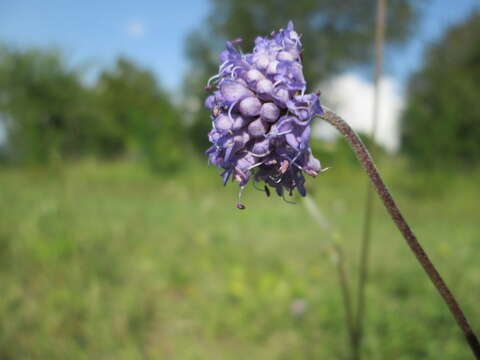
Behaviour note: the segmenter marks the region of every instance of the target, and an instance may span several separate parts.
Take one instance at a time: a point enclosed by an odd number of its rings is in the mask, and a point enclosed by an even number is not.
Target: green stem
[[[355,320],[353,310],[353,305],[350,287],[347,274],[345,270],[345,263],[342,249],[336,238],[337,237],[332,229],[328,220],[324,217],[315,203],[309,198],[309,197],[305,197],[303,202],[307,211],[310,215],[325,232],[329,234],[331,247],[335,255],[335,260],[334,262],[337,270],[338,278],[340,285],[341,296],[344,306],[346,327],[348,331],[348,339],[352,354],[352,360],[356,360],[355,355]]]
[[[374,192],[371,185],[367,183],[365,205],[364,220],[359,265],[356,315],[354,350],[354,359],[361,359],[361,351],[364,329],[364,320],[366,312],[365,300],[366,298],[365,290],[368,279],[369,257],[372,231],[373,209],[373,198]],[[385,29],[385,22],[386,0],[377,0],[377,14],[375,36],[375,61],[374,84],[374,98],[371,137],[373,145],[374,144],[379,120],[380,102],[380,84],[383,62],[383,53]]]
[[[346,273],[343,255],[341,248],[338,244],[334,243],[333,248],[336,254],[336,264],[340,285],[342,297],[344,303],[345,313],[345,319],[347,326],[349,338],[352,354],[352,360],[356,360],[357,353],[355,345],[356,337],[356,332],[354,320],[350,290]]]
[[[352,148],[361,164],[368,175],[378,195],[382,201],[387,211],[403,236],[408,245],[427,274],[448,307],[465,337],[476,359],[480,360],[480,344],[477,337],[468,322],[458,303],[425,251],[419,242],[397,206],[393,198],[381,177],[367,149],[359,137],[351,127],[340,117],[331,111],[326,110],[320,117],[335,127],[346,139]]]

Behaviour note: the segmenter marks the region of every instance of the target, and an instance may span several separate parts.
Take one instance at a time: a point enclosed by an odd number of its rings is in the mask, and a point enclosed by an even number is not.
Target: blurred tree
[[[75,70],[68,69],[59,53],[53,50],[44,51],[36,50],[18,51],[6,48],[2,48],[0,52],[0,112],[5,121],[8,142],[6,151],[10,159],[14,161],[44,163],[50,161],[54,156],[79,154],[85,151],[89,144],[89,129],[94,123],[94,118],[91,109],[91,98],[80,82],[78,74]]]
[[[402,129],[402,148],[410,156],[414,163],[423,167],[480,164],[480,103],[479,99],[480,89],[480,11],[469,17],[464,23],[453,27],[446,33],[443,39],[429,49],[422,69],[412,76],[409,82],[407,106],[403,116]]]
[[[192,62],[192,70],[186,80],[186,94],[192,97],[203,98],[202,88],[207,78],[216,72],[218,65],[218,55],[226,40],[240,37],[244,40],[243,49],[251,49],[255,36],[269,34],[272,30],[285,27],[289,19],[294,21],[297,30],[303,34],[302,39],[305,49],[303,56],[305,65],[304,71],[309,83],[314,86],[320,81],[354,64],[364,64],[371,60],[375,14],[375,0],[299,0],[295,1],[285,0],[212,0],[212,10],[203,29],[192,33],[188,39],[187,53]],[[407,40],[419,15],[420,5],[426,1],[408,0],[390,0],[387,15],[388,30],[386,36],[387,44],[399,44]],[[192,139],[202,150],[206,145],[206,135],[209,124],[207,112],[200,110],[193,115]]]
[[[171,171],[179,165],[184,155],[185,131],[177,110],[165,92],[158,85],[154,75],[150,71],[142,69],[125,58],[119,58],[114,67],[101,73],[95,86],[90,88],[82,84],[80,74],[74,69],[69,69],[58,51],[46,50],[31,50],[21,51],[5,48],[0,54],[0,115],[6,124],[7,134],[7,147],[2,150],[1,157],[20,162],[47,163],[54,158],[63,158],[82,155],[88,153],[108,157],[122,155],[131,150],[141,154],[152,168],[159,171]]]
[[[157,171],[171,171],[180,165],[184,155],[185,135],[184,125],[179,114],[167,95],[158,85],[153,73],[139,67],[129,60],[119,57],[113,69],[107,70],[100,74],[96,88],[100,111],[100,115],[103,138],[101,144],[101,151],[106,154],[114,155],[125,151],[128,147],[139,150],[153,169]]]

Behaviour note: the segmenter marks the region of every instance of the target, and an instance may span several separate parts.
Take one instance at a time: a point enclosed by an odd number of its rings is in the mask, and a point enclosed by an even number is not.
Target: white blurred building
[[[371,134],[372,124],[374,89],[373,83],[367,81],[355,73],[346,73],[336,77],[327,83],[322,84],[320,87],[322,93],[321,98],[321,102],[340,115],[356,130],[367,134]],[[376,142],[383,146],[390,152],[394,152],[398,149],[400,140],[399,125],[399,118],[404,105],[404,99],[400,91],[398,84],[393,78],[387,77],[383,77],[380,83],[380,107],[379,122],[376,135]],[[331,139],[335,137],[337,133],[330,125],[321,121],[316,124],[314,135],[318,137],[326,139]]]

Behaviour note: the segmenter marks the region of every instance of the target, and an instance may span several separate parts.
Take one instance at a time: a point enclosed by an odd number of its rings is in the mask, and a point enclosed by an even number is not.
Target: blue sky
[[[386,65],[386,71],[393,75],[401,82],[405,81],[410,73],[416,69],[421,64],[423,51],[425,47],[441,37],[447,28],[462,21],[471,14],[474,10],[480,10],[480,0],[430,0],[429,4],[424,7],[424,14],[419,25],[418,30],[408,45],[397,52],[391,52],[388,57],[388,62]]]
[[[68,59],[74,63],[88,63],[96,70],[103,65],[111,63],[118,54],[125,54],[154,70],[163,84],[170,89],[178,88],[187,65],[184,48],[184,41],[187,34],[201,24],[209,10],[209,0],[176,0],[118,1],[109,0],[97,1],[85,0],[81,1],[65,0],[0,0],[0,41],[19,46],[55,46],[64,50]],[[480,8],[480,0],[432,0],[426,8],[424,16],[418,31],[409,45],[389,54],[386,71],[402,83],[419,64],[424,46],[439,37],[448,26],[462,20],[475,8]]]

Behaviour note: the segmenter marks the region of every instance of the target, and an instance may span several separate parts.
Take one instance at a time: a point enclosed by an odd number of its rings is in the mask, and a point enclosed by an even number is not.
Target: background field
[[[302,204],[290,205],[249,188],[244,199],[248,209],[242,212],[235,209],[236,186],[221,187],[216,170],[194,160],[188,163],[189,172],[166,178],[152,175],[143,167],[125,161],[109,163],[86,160],[53,169],[2,169],[0,175],[0,359],[9,359],[314,359],[344,358],[347,353],[344,315],[330,244],[331,235],[318,227]],[[369,359],[466,359],[470,355],[452,318],[390,221],[376,201],[371,281],[367,289],[369,307],[366,325],[365,356]],[[478,172],[462,176],[447,172],[423,174],[410,171],[399,159],[387,159],[380,166],[408,219],[471,318],[476,329],[480,328],[478,300],[480,296],[478,261],[480,233],[478,225]],[[341,163],[309,183],[313,200],[338,231],[345,253],[350,278],[355,275],[356,254],[361,226],[365,179],[357,167]]]
[[[199,0],[83,1],[0,0],[0,360],[466,360],[472,355],[456,323],[381,205],[375,197],[367,284],[364,337],[347,336],[362,333],[360,321],[348,327],[338,265],[344,265],[353,304],[363,298],[357,284],[364,267],[359,259],[368,210],[367,180],[346,142],[316,118],[307,145],[328,171],[307,180],[308,204],[294,194],[295,206],[272,194],[269,198],[249,185],[243,194],[244,211],[237,210],[238,183],[222,186],[219,169],[207,165],[206,149],[212,145],[207,135],[228,107],[234,117],[241,113],[240,105],[227,104],[210,112],[203,103],[227,76],[244,78],[251,69],[260,69],[275,89],[283,89],[284,69],[302,67],[306,93],[319,94],[320,103],[342,116],[366,142],[405,216],[462,307],[473,329],[480,334],[480,6],[479,0]],[[229,69],[219,56],[229,40],[242,38],[233,42],[243,55],[253,52],[256,39],[286,27],[291,20],[303,47],[292,51],[284,40],[281,45],[291,53],[271,53],[266,57],[248,57]],[[233,147],[231,161],[241,158],[261,138],[244,126],[253,138],[242,148]],[[259,83],[250,80],[246,86],[258,95]],[[235,174],[235,162],[220,164]],[[276,140],[268,151],[287,146]],[[295,65],[282,61],[294,54]],[[317,218],[307,206],[318,206]],[[276,100],[261,93],[262,102]],[[247,124],[257,118],[243,114]],[[291,112],[279,102],[283,114]],[[378,128],[374,120],[378,103]]]

